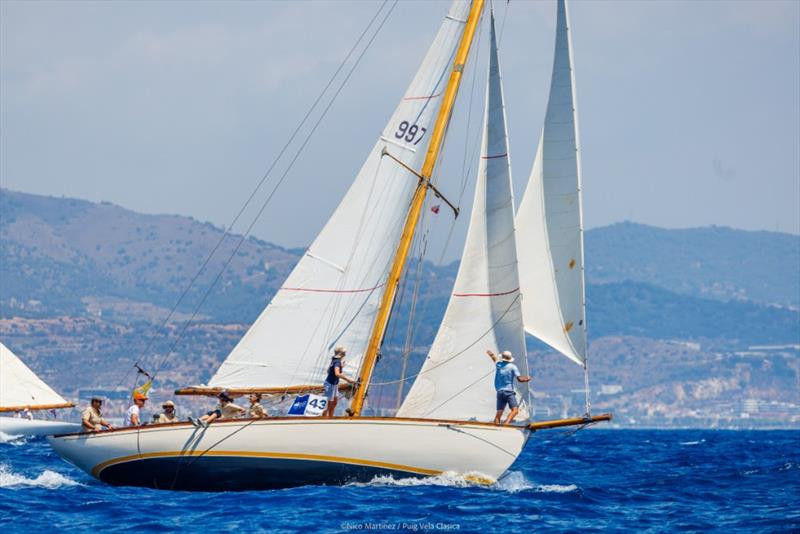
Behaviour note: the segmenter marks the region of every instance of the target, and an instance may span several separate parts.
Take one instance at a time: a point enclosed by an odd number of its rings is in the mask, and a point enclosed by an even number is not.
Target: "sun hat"
[[[505,361],[509,362],[513,362],[514,360],[512,353],[509,351],[504,351],[502,352],[501,353],[501,358]]]
[[[162,404],[162,408],[170,407],[174,408],[175,406],[174,402],[170,400],[168,400]]]
[[[346,354],[346,350],[343,346],[339,346],[334,349],[334,358],[340,358],[345,356]]]
[[[147,400],[148,398],[145,394],[137,391],[137,392],[134,393],[133,398],[135,400]]]

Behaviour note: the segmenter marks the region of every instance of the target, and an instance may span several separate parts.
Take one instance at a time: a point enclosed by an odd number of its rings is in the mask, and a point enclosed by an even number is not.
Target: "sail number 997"
[[[416,124],[411,124],[407,121],[402,121],[394,135],[398,139],[402,139],[415,145],[417,145],[423,138],[427,130],[426,128],[420,127]]]

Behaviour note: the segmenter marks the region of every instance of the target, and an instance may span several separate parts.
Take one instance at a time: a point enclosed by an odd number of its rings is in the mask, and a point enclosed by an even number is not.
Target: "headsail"
[[[495,413],[494,377],[495,367],[485,352],[488,347],[496,351],[511,350],[522,373],[527,374],[514,230],[514,207],[502,88],[493,18],[491,24],[491,44],[482,153],[473,207],[464,251],[453,291],[443,321],[419,375],[399,411],[397,416],[490,421]],[[527,384],[518,384],[523,400],[528,399]],[[527,410],[524,402],[520,413],[527,418]]]
[[[580,158],[571,47],[566,6],[564,0],[558,0],[555,51],[550,93],[544,126],[531,175],[516,217],[521,290],[524,296],[523,313],[526,330],[577,363],[585,364],[586,338]]]
[[[399,165],[380,155],[384,149],[410,167],[418,169],[424,157],[432,122],[470,6],[468,2],[455,0],[419,70],[349,190],[327,223],[271,302],[226,359],[209,383],[213,387],[245,388],[252,387],[278,387],[321,383],[332,348],[339,344],[348,348],[347,371],[352,374],[359,366],[367,343],[387,272],[417,180]]]
[[[14,354],[4,344],[0,343],[0,412],[13,411],[25,409],[40,409],[65,408],[74,406],[58,394],[43,381]]]

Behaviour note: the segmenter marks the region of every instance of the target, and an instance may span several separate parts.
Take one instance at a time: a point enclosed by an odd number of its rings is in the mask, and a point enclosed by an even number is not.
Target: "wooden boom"
[[[31,411],[55,409],[70,408],[76,405],[72,403],[61,403],[59,404],[37,405],[28,405],[14,406],[0,407],[0,412],[16,412],[26,410],[26,409]]]
[[[591,416],[545,421],[529,423],[527,426],[528,429],[534,431],[538,430],[562,427],[571,426],[575,426],[594,423],[604,421],[610,421],[613,417],[611,413],[594,416]]]
[[[216,397],[221,391],[226,391],[233,397],[258,393],[268,395],[297,394],[316,393],[322,393],[324,389],[322,385],[293,385],[295,386],[275,387],[226,388],[222,387],[204,387],[200,386],[180,388],[174,391],[174,395],[197,396],[207,396]],[[338,385],[340,392],[352,387],[352,386],[343,382]]]

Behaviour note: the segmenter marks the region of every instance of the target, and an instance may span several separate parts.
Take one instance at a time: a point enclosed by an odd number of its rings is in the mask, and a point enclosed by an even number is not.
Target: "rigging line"
[[[413,326],[418,299],[419,290],[421,287],[422,274],[424,269],[424,258],[426,254],[428,241],[427,240],[429,229],[426,229],[425,238],[417,265],[415,287],[413,295],[402,356],[402,362],[400,380],[398,387],[396,405],[396,409],[399,409],[402,402],[405,383],[405,378],[415,330]]]
[[[151,347],[155,339],[163,330],[199,277],[206,268],[211,260],[261,188],[277,164],[318,105],[363,39],[389,0],[384,0],[359,36],[342,61],[296,127],[291,135],[283,146],[241,208],[211,251],[208,255],[200,268],[183,291],[179,298],[161,324],[150,337],[146,346],[137,359],[137,363]]]
[[[460,351],[435,365],[430,368],[408,377],[407,379],[415,378],[423,374],[431,371],[445,364],[464,353],[474,346],[491,332],[492,332],[497,324],[504,319],[505,315],[511,310],[514,305],[520,298],[519,292],[514,299],[506,309],[490,327],[489,329],[476,339],[469,345]],[[397,383],[399,381],[389,381],[391,382],[378,383],[381,385]]]
[[[194,310],[191,317],[186,321],[179,335],[162,360],[153,376],[157,375],[191,323],[226,270],[254,226],[261,216],[297,160],[304,150],[311,138],[354,72],[367,51],[383,27],[399,1],[395,0],[369,40],[356,59],[350,70],[319,117],[290,162],[262,205],[255,217],[242,235],[220,271]]]

